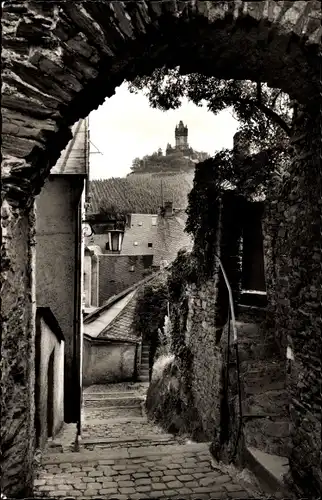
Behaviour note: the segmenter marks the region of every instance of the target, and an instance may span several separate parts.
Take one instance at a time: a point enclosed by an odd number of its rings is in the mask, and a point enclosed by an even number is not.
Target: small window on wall
[[[148,247],[151,248],[152,248],[153,244],[152,243],[148,243]]]
[[[131,266],[129,270],[130,272],[134,272],[135,271],[135,267],[133,266]]]
[[[156,226],[157,224],[157,217],[152,217],[152,223],[151,221],[152,226]]]

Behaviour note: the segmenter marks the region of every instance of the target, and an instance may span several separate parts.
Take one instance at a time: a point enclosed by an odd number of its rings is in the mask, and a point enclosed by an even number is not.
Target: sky
[[[199,107],[186,100],[182,100],[182,105],[178,110],[163,111],[151,108],[147,98],[143,93],[132,94],[128,91],[126,83],[123,83],[111,98],[107,98],[103,104],[89,115],[90,144],[90,179],[101,179],[113,177],[124,177],[129,173],[134,158],[150,154],[159,149],[165,150],[167,143],[175,145],[174,129],[181,119],[188,128],[188,141],[190,146],[197,151],[204,151],[212,155],[215,151],[225,148],[231,148],[233,144],[233,136],[238,127],[238,123],[232,116],[228,109],[215,116],[204,107]],[[94,153],[98,150],[103,154]]]

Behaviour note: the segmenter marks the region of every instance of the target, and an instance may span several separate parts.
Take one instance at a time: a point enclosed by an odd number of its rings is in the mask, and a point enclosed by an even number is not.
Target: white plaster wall
[[[127,381],[133,379],[135,368],[135,355],[136,345],[129,343],[114,343],[95,344],[85,338],[83,346],[83,382],[84,386],[95,384]]]
[[[47,407],[48,385],[48,366],[50,355],[54,349],[54,398],[53,402],[54,406],[53,433],[56,434],[63,424],[64,420],[64,342],[59,343],[57,338],[42,318],[41,321],[41,331],[40,354],[40,397],[39,401],[40,407],[40,446],[43,447],[47,439]]]

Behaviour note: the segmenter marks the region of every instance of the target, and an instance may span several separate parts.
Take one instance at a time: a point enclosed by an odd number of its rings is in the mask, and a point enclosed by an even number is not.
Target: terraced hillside
[[[88,213],[100,213],[102,210],[107,211],[112,207],[115,212],[130,213],[156,214],[162,204],[162,195],[164,202],[173,201],[174,208],[183,208],[187,206],[187,196],[192,187],[194,173],[187,174],[162,175],[146,174],[132,174],[124,178],[113,178],[90,181],[89,191],[91,198]]]

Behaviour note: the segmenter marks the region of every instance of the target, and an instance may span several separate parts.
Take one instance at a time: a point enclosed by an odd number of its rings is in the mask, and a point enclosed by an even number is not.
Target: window
[[[136,246],[138,245],[138,242],[133,242],[133,245]]]
[[[135,271],[135,267],[133,266],[131,266],[129,270],[130,272],[134,272]]]
[[[142,226],[143,224],[144,223],[140,222],[139,221],[138,226]]]
[[[151,248],[152,248],[153,244],[152,243],[148,243],[148,247]]]
[[[152,217],[152,223],[151,221],[152,225],[152,226],[156,226],[157,224],[157,217]]]

